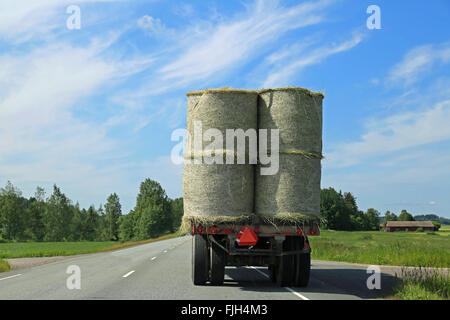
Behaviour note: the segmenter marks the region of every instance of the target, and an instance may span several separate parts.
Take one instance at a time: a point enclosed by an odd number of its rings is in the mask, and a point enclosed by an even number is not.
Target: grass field
[[[319,237],[310,237],[313,259],[349,262],[368,264],[427,267],[450,267],[450,226],[445,226],[435,233],[417,232],[392,232],[394,233],[376,231],[370,232],[353,232],[322,230]],[[450,284],[449,276],[432,270],[420,269],[411,270],[403,269],[401,279],[393,289],[392,298],[406,300],[449,300]]]
[[[372,231],[354,232],[322,230],[320,236],[313,236],[309,237],[311,245],[313,259],[383,265],[410,266],[435,267],[450,267],[450,229],[445,226],[441,231],[432,233],[422,232],[392,232]]]
[[[449,276],[436,271],[437,270],[423,269],[418,269],[402,270],[401,279],[393,288],[393,297],[398,299],[409,300],[448,300],[450,296],[450,280]]]
[[[0,243],[0,272],[2,267],[1,259],[11,258],[32,257],[66,256],[114,250],[130,246],[152,242],[176,237],[178,235],[170,234],[158,238],[139,241],[120,243],[111,241],[99,242],[22,242]]]

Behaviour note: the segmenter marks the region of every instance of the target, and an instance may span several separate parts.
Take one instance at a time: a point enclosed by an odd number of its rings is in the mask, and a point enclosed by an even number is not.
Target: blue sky
[[[10,180],[28,196],[32,195],[37,185],[45,187],[49,193],[54,182],[72,199],[79,201],[82,206],[100,205],[112,191],[119,194],[125,213],[134,206],[140,182],[149,177],[160,182],[171,198],[181,196],[182,167],[170,162],[170,151],[177,144],[169,139],[175,129],[185,127],[186,91],[225,86],[252,89],[267,87],[298,86],[324,92],[324,153],[322,186],[351,191],[357,198],[361,210],[373,207],[382,212],[390,210],[398,214],[402,208],[416,214],[433,213],[450,218],[450,4],[447,0],[419,1],[362,1],[342,0],[310,1],[165,1],[89,0],[77,1],[55,0],[3,0],[0,4],[0,185]],[[374,4],[381,8],[381,30],[370,30],[366,27],[367,7]],[[81,11],[81,30],[68,30],[66,7],[77,4]]]

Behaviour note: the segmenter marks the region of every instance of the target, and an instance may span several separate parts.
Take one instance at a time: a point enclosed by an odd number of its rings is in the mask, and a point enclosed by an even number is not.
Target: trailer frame
[[[213,285],[222,285],[225,272],[225,266],[268,266],[271,280],[282,286],[307,286],[309,281],[311,248],[309,244],[308,236],[316,236],[320,234],[320,230],[317,224],[308,224],[301,227],[293,225],[286,225],[278,226],[258,223],[250,225],[246,224],[220,224],[204,226],[200,223],[191,222],[191,233],[193,237],[193,247],[192,264],[194,285],[205,285],[208,281]],[[255,243],[251,245],[243,245],[239,243],[239,236],[250,230],[256,238]],[[194,245],[195,241],[203,243],[200,255],[194,251]],[[207,274],[203,273],[207,262]],[[200,258],[201,262],[195,261]]]

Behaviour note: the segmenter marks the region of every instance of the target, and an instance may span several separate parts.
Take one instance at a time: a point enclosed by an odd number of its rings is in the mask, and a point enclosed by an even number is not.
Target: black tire
[[[295,271],[295,259],[294,255],[285,255],[280,257],[279,257],[277,266],[276,267],[276,278],[277,284],[283,287],[286,286],[290,286],[294,283]],[[293,244],[292,237],[287,237],[283,243],[283,251],[288,251],[293,250],[294,245]]]
[[[274,283],[276,283],[276,265],[274,264],[272,264],[268,266],[269,276],[270,280]]]
[[[298,279],[296,285],[300,287],[304,287],[308,286],[309,281],[310,277],[311,255],[310,252],[306,254],[303,254],[299,255],[298,261],[298,265],[297,269]]]
[[[310,264],[311,266],[310,257],[310,253],[305,254],[301,254],[295,255],[295,278],[294,285],[300,287],[305,287],[308,285],[310,276]],[[302,250],[304,246],[305,237],[298,237],[295,242],[295,250]]]
[[[226,252],[215,243],[213,241],[211,244],[211,284],[217,286],[223,284],[224,280],[225,273],[226,257]]]
[[[206,237],[200,234],[196,234],[193,236],[192,247],[192,278],[194,285],[204,285],[208,279],[209,271],[209,264],[208,245]]]

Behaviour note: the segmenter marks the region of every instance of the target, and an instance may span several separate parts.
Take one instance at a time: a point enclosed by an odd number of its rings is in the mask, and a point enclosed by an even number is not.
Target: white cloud
[[[379,79],[375,77],[375,78],[370,79],[370,81],[369,81],[372,85],[377,86],[380,82],[380,80]]]
[[[158,35],[166,31],[166,29],[164,25],[161,21],[160,19],[154,18],[152,16],[144,15],[144,16],[138,19],[137,24],[140,28],[152,34]]]
[[[185,18],[190,17],[192,17],[196,12],[196,10],[193,5],[184,3],[177,2],[173,9],[173,12],[177,15]]]
[[[367,123],[367,132],[362,135],[360,141],[345,144],[343,143],[334,146],[332,151],[326,155],[325,163],[330,167],[337,166],[349,166],[359,163],[370,156],[376,156],[385,155],[393,152],[436,142],[446,141],[450,139],[450,100],[445,100],[424,111],[414,111],[400,113],[386,117],[387,118],[373,120]]]
[[[450,61],[450,48],[448,43],[444,45],[440,46],[427,45],[414,48],[407,53],[403,59],[390,70],[387,80],[387,84],[397,84],[399,83],[408,86],[418,81],[420,76],[421,78],[425,72],[426,74],[436,62],[447,63]]]
[[[0,56],[0,65],[5,66],[0,72],[0,179],[10,179],[16,183],[49,185],[56,182],[71,190],[75,190],[82,200],[87,185],[91,187],[90,196],[105,197],[105,192],[124,178],[124,172],[116,169],[127,155],[122,141],[110,138],[108,134],[109,127],[104,124],[105,119],[81,118],[76,116],[79,105],[81,101],[98,93],[101,89],[122,79],[125,69],[128,75],[142,70],[149,61],[140,59],[120,60],[109,58],[104,51],[115,41],[108,38],[94,40],[86,47],[77,47],[62,43],[44,46],[25,53],[7,53]],[[95,112],[101,111],[103,106],[95,105]]]
[[[44,48],[22,55],[6,55],[0,56],[0,64],[9,66],[7,72],[2,72],[0,81],[8,84],[0,89],[0,119],[2,126],[0,144],[3,154],[17,152],[21,149],[30,150],[40,150],[47,143],[47,139],[36,139],[36,132],[61,121],[70,121],[70,110],[77,99],[90,95],[98,86],[111,78],[115,71],[113,66],[98,59],[93,55],[94,47],[84,49],[63,45]]]
[[[182,84],[198,80],[203,80],[217,73],[233,67],[242,63],[258,53],[258,50],[271,43],[288,31],[301,28],[323,22],[323,9],[330,5],[331,1],[306,2],[290,7],[279,6],[277,1],[271,1],[257,0],[253,6],[249,7],[245,16],[237,18],[233,21],[221,22],[214,26],[200,31],[195,27],[182,35],[182,54],[173,61],[162,67],[159,71],[163,80]]]
[[[76,4],[110,2],[127,1],[125,0],[78,0],[75,2],[71,0],[22,0],[18,1],[14,0],[2,0],[0,3],[0,39],[3,38],[14,43],[21,43],[29,40],[35,37],[47,37],[57,28],[65,29],[66,19],[70,16],[66,14],[65,8],[71,5]]]
[[[355,33],[351,39],[338,45],[320,47],[312,50],[311,52],[299,54],[297,50],[292,50],[292,48],[280,52],[268,60],[274,62],[282,59],[283,61],[287,58],[292,58],[293,55],[302,57],[300,58],[296,58],[289,63],[284,63],[282,68],[278,67],[275,69],[278,71],[271,72],[267,77],[263,83],[262,87],[278,87],[288,85],[291,77],[306,67],[319,63],[328,57],[332,55],[352,49],[361,42],[363,38],[361,34]]]

